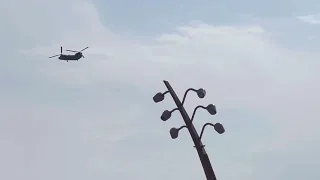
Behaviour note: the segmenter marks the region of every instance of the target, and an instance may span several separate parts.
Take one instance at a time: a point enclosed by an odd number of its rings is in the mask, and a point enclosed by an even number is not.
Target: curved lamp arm
[[[213,124],[211,123],[207,123],[203,125],[200,135],[199,139],[201,140],[201,138],[202,138],[205,127],[209,125],[213,127],[215,128],[213,129],[215,129],[217,133],[222,134],[226,131],[225,130],[222,124],[220,123]]]
[[[170,92],[168,91],[163,92],[165,93],[158,92],[155,96],[154,94],[153,101],[156,103],[158,103],[164,100],[166,94]]]
[[[184,128],[187,128],[186,125],[184,125],[179,128],[176,129],[179,131]]]
[[[186,90],[183,97],[182,104],[183,105],[185,101],[187,95],[189,91],[192,91],[197,92],[197,90],[193,88],[190,88]]]
[[[177,108],[175,108],[171,110],[170,113],[172,113],[177,110],[179,109]]]
[[[179,132],[181,129],[186,128],[185,124],[184,126],[182,126],[179,128],[171,128],[170,131],[170,135],[172,139],[174,139],[178,138]]]
[[[206,109],[207,108],[201,105],[199,105],[194,109],[191,119],[191,123],[193,121],[196,113],[197,109],[202,108],[202,109]]]
[[[214,124],[210,123],[207,123],[203,125],[200,135],[199,139],[201,140],[206,126],[210,125],[210,126],[214,127]]]
[[[165,110],[162,114],[160,118],[162,119],[160,120],[166,121],[171,118],[173,112],[179,109],[177,108],[172,109],[171,111],[167,110]]]

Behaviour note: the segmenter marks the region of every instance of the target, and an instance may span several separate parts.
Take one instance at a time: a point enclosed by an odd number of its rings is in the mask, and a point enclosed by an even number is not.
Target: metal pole
[[[208,156],[203,145],[199,136],[193,124],[190,119],[190,118],[185,109],[183,105],[179,99],[175,92],[168,81],[164,81],[164,83],[172,97],[174,101],[177,106],[178,110],[179,110],[184,121],[196,148],[199,156],[199,158],[203,167],[207,180],[217,180],[214,172],[212,167]]]

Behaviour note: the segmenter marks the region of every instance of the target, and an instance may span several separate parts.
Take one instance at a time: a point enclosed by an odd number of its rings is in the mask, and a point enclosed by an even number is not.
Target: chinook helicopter
[[[83,51],[89,47],[87,47],[85,48],[80,51],[67,50],[65,51],[74,52],[76,53],[73,55],[68,55],[62,54],[62,46],[61,48],[61,52],[60,54],[49,57],[50,58],[56,57],[59,56],[58,58],[59,60],[63,60],[68,62],[69,61],[77,61],[81,58],[83,58],[81,57],[85,58],[82,53],[82,51]]]

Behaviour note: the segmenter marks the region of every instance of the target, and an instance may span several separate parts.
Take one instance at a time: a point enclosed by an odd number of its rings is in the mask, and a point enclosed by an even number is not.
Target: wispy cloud
[[[299,16],[296,18],[306,23],[313,24],[320,24],[320,14],[309,14],[311,15],[301,16]]]

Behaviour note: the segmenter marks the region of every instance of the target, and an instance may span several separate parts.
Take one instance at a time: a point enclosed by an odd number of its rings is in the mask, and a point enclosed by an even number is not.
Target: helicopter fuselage
[[[63,60],[68,62],[69,61],[77,61],[82,58],[84,58],[83,53],[82,55],[82,51],[83,51],[89,47],[87,47],[85,48],[80,51],[66,50],[67,51],[73,52],[76,53],[72,55],[68,55],[62,54],[62,48],[61,46],[61,51],[60,49],[61,53],[60,54],[49,57],[50,58],[56,57],[59,56],[58,58],[59,60]]]
[[[77,53],[73,55],[67,55],[61,54],[58,59],[67,61],[71,60],[69,61],[75,61],[79,60],[82,56],[82,54],[81,53]]]

